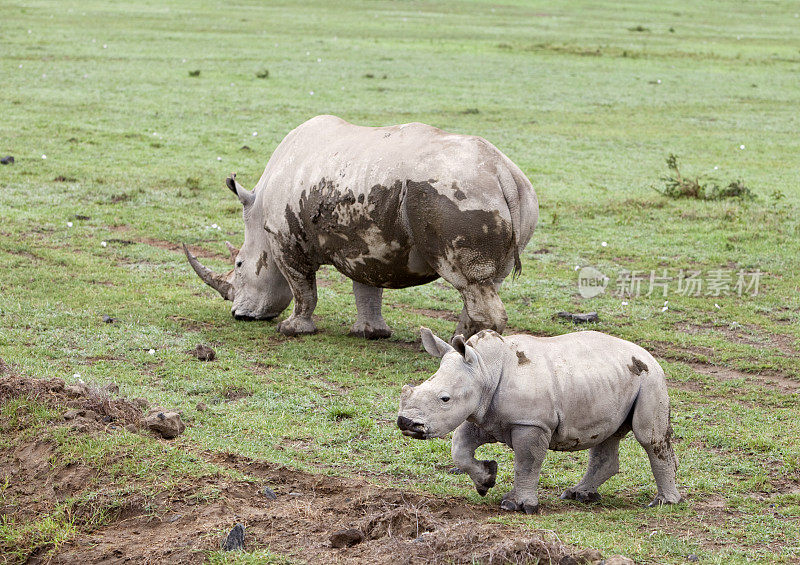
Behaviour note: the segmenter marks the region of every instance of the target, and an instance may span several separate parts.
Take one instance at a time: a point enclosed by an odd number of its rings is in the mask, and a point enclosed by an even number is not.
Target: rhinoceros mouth
[[[410,430],[401,430],[401,433],[406,436],[414,439],[425,440],[430,439],[429,435],[423,432]]]
[[[420,422],[415,422],[409,418],[400,415],[397,420],[397,424],[402,434],[415,439],[429,439],[430,435],[426,431],[426,427],[424,423]]]

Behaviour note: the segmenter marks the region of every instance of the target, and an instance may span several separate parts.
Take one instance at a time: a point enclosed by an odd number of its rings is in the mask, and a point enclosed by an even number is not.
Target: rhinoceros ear
[[[246,207],[251,205],[255,199],[254,193],[246,190],[236,180],[236,173],[232,173],[226,180],[226,185],[239,199],[242,204]]]
[[[421,327],[421,337],[424,348],[429,354],[435,357],[440,358],[449,352],[453,351],[453,347],[438,337],[429,329],[425,327]]]
[[[452,347],[463,357],[468,364],[473,364],[477,363],[477,354],[474,349],[466,343],[463,335],[459,334],[454,336],[451,342]]]

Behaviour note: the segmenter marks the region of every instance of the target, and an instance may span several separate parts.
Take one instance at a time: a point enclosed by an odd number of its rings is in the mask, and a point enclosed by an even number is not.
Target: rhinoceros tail
[[[510,213],[512,226],[512,235],[514,259],[514,266],[512,274],[512,279],[518,277],[522,272],[522,266],[520,258],[520,253],[526,242],[520,245],[520,228],[521,218],[519,188],[513,174],[507,169],[500,171],[499,178],[499,182],[507,205]]]

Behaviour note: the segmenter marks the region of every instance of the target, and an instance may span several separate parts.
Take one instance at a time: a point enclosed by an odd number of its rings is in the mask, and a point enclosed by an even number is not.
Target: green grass
[[[124,393],[183,410],[189,427],[174,449],[223,450],[332,474],[369,474],[374,480],[479,501],[465,477],[451,476],[448,442],[413,442],[398,435],[394,423],[400,385],[423,380],[436,369],[435,361],[403,343],[415,340],[421,323],[447,336],[455,324],[419,313],[426,309],[460,310],[457,293],[440,283],[385,293],[385,315],[396,334],[389,342],[366,342],[345,335],[356,314],[348,282],[329,267],[320,272],[319,336],[285,340],[270,323],[236,323],[223,302],[199,282],[174,244],[185,240],[219,255],[206,263],[226,269],[224,239],[242,243],[241,207],[222,183],[232,170],[243,184],[253,186],[274,147],[289,130],[315,114],[332,113],[357,123],[374,125],[416,121],[488,138],[523,168],[539,193],[542,221],[523,257],[524,275],[502,288],[512,327],[543,334],[560,334],[572,328],[551,316],[559,310],[600,312],[598,328],[654,349],[671,375],[681,490],[689,500],[675,509],[642,510],[655,488],[643,453],[632,439],[623,443],[622,473],[608,483],[602,505],[589,510],[556,497],[582,474],[587,455],[550,453],[542,477],[543,517],[502,519],[555,530],[564,541],[649,562],[683,562],[691,552],[710,562],[797,560],[800,505],[788,485],[799,476],[797,397],[746,379],[723,381],[695,372],[685,361],[698,361],[800,381],[800,253],[796,245],[800,234],[800,117],[798,9],[793,4],[578,2],[565,4],[512,2],[371,3],[116,3],[34,1],[3,6],[0,153],[15,155],[16,164],[0,168],[0,356],[31,375],[119,383]],[[660,296],[580,298],[575,266],[593,265],[615,280],[622,269],[639,272],[726,269],[764,272],[759,296],[670,296],[667,312]],[[669,200],[656,193],[668,154],[680,154],[682,170],[723,179],[740,179],[758,196],[754,202]],[[502,462],[499,484],[487,500],[493,505],[511,484],[511,456],[503,448],[487,448]],[[65,437],[64,451],[100,463],[110,447],[83,442],[73,449]],[[219,360],[201,364],[185,354],[199,342],[213,344]],[[137,456],[117,460],[120,482],[138,480]],[[45,521],[29,526],[3,524],[4,536],[51,528]],[[726,511],[708,512],[706,503],[719,498]],[[235,388],[248,396],[231,402],[225,394]],[[113,445],[113,452],[134,453],[135,445]],[[103,313],[118,318],[119,324],[102,324]],[[14,409],[3,407],[3,420],[14,418]],[[212,409],[195,412],[199,400]]]

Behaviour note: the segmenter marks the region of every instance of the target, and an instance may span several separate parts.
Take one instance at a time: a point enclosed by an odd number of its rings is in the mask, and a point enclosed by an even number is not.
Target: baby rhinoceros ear
[[[423,345],[426,351],[431,355],[435,357],[440,358],[454,349],[453,347],[438,337],[429,329],[425,327],[421,327],[420,333]]]
[[[466,363],[470,365],[477,365],[477,352],[470,346],[466,342],[463,335],[459,334],[454,336],[451,342],[451,346],[464,358]]]

